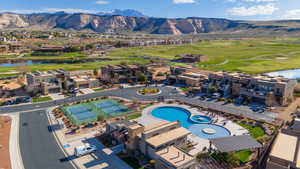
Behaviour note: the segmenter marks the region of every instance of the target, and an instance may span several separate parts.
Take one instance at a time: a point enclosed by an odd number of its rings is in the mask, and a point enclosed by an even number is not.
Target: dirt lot
[[[11,119],[9,117],[5,116],[0,116],[0,169],[11,169],[10,159],[9,152],[9,139],[11,123]]]

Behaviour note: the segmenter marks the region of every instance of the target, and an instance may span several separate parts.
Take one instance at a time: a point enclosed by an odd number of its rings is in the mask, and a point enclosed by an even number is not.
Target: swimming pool
[[[203,124],[207,124],[212,122],[212,118],[208,117],[209,116],[199,115],[195,115],[191,117],[191,120],[197,123]]]
[[[213,124],[203,123],[198,123],[190,119],[191,113],[191,112],[183,108],[170,106],[165,106],[163,107],[159,107],[154,109],[151,113],[154,117],[172,122],[178,120],[181,122],[181,125],[189,130],[195,135],[202,138],[207,139],[223,137],[230,136],[230,131],[227,129],[221,126]],[[205,116],[201,116],[202,118],[206,117],[204,121],[211,121],[210,117]]]

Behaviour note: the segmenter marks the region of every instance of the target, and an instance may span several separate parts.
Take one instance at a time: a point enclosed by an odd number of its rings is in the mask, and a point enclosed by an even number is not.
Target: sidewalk
[[[133,169],[128,165],[126,163],[113,153],[112,154],[113,151],[108,148],[107,148],[97,140],[94,136],[97,132],[98,131],[87,133],[88,134],[83,134],[79,136],[70,138],[68,139],[64,136],[63,129],[59,129],[61,130],[57,130],[53,131],[55,135],[57,140],[60,144],[62,149],[65,153],[68,161],[71,160],[75,168],[84,169],[88,168],[91,169],[97,169],[101,168],[110,169]],[[97,146],[98,151],[92,154],[87,155],[77,158],[79,157],[74,156],[74,148],[81,145],[86,144],[84,143],[89,143],[94,145]],[[49,121],[51,126],[57,125],[59,123],[51,113],[48,113]]]
[[[23,162],[20,150],[19,141],[19,124],[20,126],[19,118],[19,114],[12,114],[10,116],[12,120],[11,126],[11,130],[9,142],[9,149],[10,153],[11,165],[12,169],[24,169]]]

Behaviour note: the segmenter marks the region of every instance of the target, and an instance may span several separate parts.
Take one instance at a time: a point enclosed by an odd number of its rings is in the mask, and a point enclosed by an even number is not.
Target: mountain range
[[[0,29],[20,28],[35,29],[53,29],[57,28],[61,29],[82,31],[80,30],[90,30],[103,33],[124,32],[140,32],[154,34],[172,34],[176,35],[185,34],[210,33],[215,32],[222,33],[226,32],[235,33],[235,32],[244,33],[268,32],[269,34],[280,33],[300,33],[300,20],[261,21],[239,21],[226,19],[193,17],[187,18],[159,18],[147,17],[136,11],[120,11],[116,10],[109,13],[90,14],[78,13],[71,14],[63,12],[53,13],[20,14],[10,13],[4,13],[0,14]]]

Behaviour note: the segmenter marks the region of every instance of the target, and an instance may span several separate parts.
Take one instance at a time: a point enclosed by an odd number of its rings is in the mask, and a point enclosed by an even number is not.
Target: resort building
[[[61,46],[47,45],[42,45],[41,47],[35,50],[35,52],[51,52],[49,53],[54,52],[65,52],[65,47]]]
[[[19,81],[19,79],[15,80],[11,80],[7,81],[8,80],[0,81],[0,97],[3,98],[13,96],[24,93],[23,90],[23,86],[24,86],[23,82]]]
[[[9,51],[13,53],[19,53],[24,52],[29,50],[23,45],[18,43],[10,43],[8,44],[9,46]]]
[[[80,89],[89,88],[95,88],[100,86],[100,80],[99,82],[100,75],[99,71],[97,72],[96,72],[93,70],[85,70],[83,71],[73,71],[69,72],[69,76],[64,88],[67,89],[71,89],[76,88]]]
[[[250,75],[242,73],[217,72],[214,72],[209,74],[208,81],[203,84],[202,85],[203,92],[211,93],[215,92],[219,92],[225,97],[234,97],[238,98],[239,97],[256,102],[265,104],[269,106],[283,105],[287,105],[293,98],[294,87],[298,83],[294,80],[290,80],[285,78],[279,77],[271,77],[264,75]]]
[[[147,74],[148,78],[150,81],[161,82],[165,81],[170,73],[170,66],[169,66],[165,64],[148,64],[147,66],[146,64]]]
[[[205,71],[200,71],[202,70],[186,67],[171,67],[171,74],[168,78],[168,80],[170,84],[179,84],[184,85],[188,87],[200,87],[202,83],[203,82],[208,79],[207,72]]]
[[[26,76],[27,80],[27,90],[31,90],[35,88],[39,88],[41,89],[41,93],[45,95],[53,93],[59,93],[65,90],[63,89],[68,90],[76,88],[80,89],[87,88],[95,88],[100,86],[99,75],[95,75],[93,70],[87,71],[77,71],[71,72],[60,69],[56,69],[58,70],[44,71],[37,71],[32,73],[28,73]]]
[[[101,68],[101,72],[102,76],[101,75],[101,80],[107,83],[134,83],[139,81],[140,80],[140,76],[145,75],[146,69],[145,67],[137,65],[109,65]]]
[[[294,124],[290,126],[290,127],[286,129],[282,129],[282,130],[278,135],[275,141],[268,159],[266,169],[300,169],[300,146],[299,148],[300,140],[300,119],[295,119]]]
[[[27,73],[26,77],[27,79],[27,90],[31,90],[35,88],[39,88],[41,89],[41,93],[45,95],[52,93],[58,93],[62,92],[63,86],[63,82],[67,79],[68,75],[68,72],[60,69],[56,70],[46,71],[38,71],[30,73]]]
[[[152,126],[146,127],[136,122],[122,121],[107,124],[106,131],[108,133],[115,138],[120,143],[125,143],[127,148],[127,149],[137,151],[157,161],[156,168],[159,169],[194,169],[196,162],[194,157],[188,154],[176,147],[187,143],[187,136],[191,134],[190,131],[182,127],[179,121],[171,122],[164,121],[159,123]]]
[[[9,50],[9,45],[0,45],[0,53],[7,53]]]

